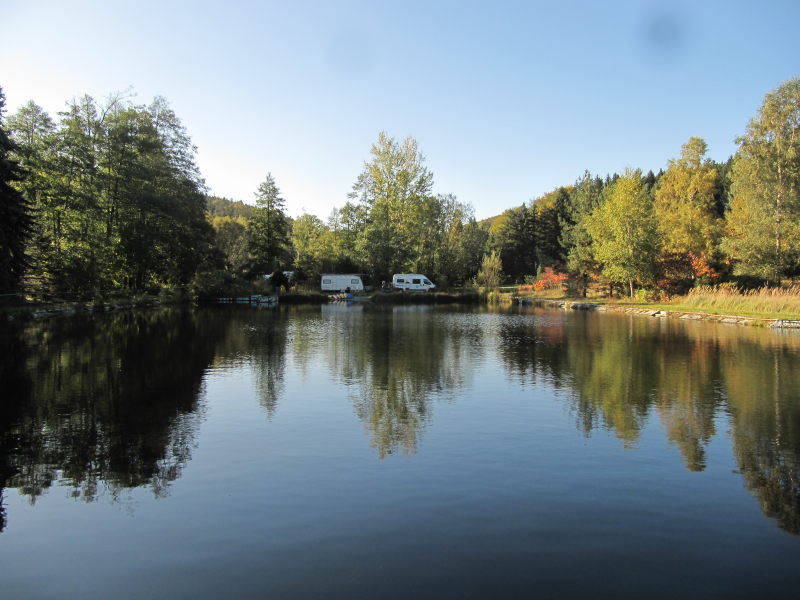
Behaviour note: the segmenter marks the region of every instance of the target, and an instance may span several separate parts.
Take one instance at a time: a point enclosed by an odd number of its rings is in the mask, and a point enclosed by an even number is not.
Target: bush
[[[502,262],[498,252],[494,251],[490,254],[486,254],[483,258],[481,267],[478,273],[475,277],[475,286],[491,290],[496,289],[500,284],[503,278],[502,267]]]
[[[539,278],[533,285],[534,289],[539,292],[551,289],[561,289],[564,283],[568,279],[568,275],[565,273],[557,273],[550,267],[546,267]]]

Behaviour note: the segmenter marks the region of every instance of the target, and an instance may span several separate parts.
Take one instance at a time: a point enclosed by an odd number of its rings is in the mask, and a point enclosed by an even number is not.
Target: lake
[[[0,594],[4,598],[629,598],[721,598],[794,597],[800,584],[800,334],[718,324],[528,308],[500,310],[405,306],[384,308],[333,304],[319,307],[156,309],[0,324],[0,491]]]

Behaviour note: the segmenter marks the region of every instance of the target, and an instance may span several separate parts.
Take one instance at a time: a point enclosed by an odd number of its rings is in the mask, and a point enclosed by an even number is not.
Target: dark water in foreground
[[[232,307],[194,311],[154,310],[0,326],[0,596],[7,598],[708,598],[797,597],[800,586],[800,336],[739,327],[616,315],[572,314],[534,309],[504,313],[401,307],[386,310],[327,306],[273,310]]]

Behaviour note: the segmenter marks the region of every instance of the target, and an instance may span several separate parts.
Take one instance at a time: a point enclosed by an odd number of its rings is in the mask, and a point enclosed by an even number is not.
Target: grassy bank
[[[701,286],[692,290],[685,296],[678,298],[670,304],[673,308],[680,310],[690,310],[720,314],[730,314],[770,318],[793,319],[800,319],[800,285],[794,285],[787,288],[764,288],[740,292],[734,288]]]
[[[568,297],[561,293],[535,294],[532,298],[546,300],[562,300],[572,302],[585,302],[647,308],[658,310],[667,310],[771,319],[800,319],[800,284],[782,288],[764,288],[753,290],[741,291],[733,287],[721,286],[717,287],[703,286],[693,289],[686,295],[677,297],[669,301],[647,301],[637,298],[610,298],[597,295],[585,298],[577,297]]]

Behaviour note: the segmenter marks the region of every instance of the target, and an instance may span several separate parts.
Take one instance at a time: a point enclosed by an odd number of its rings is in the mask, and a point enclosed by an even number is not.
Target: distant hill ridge
[[[495,222],[503,217],[513,210],[518,208],[524,204],[528,206],[546,207],[554,203],[559,193],[563,191],[570,191],[573,186],[561,186],[537,198],[532,199],[517,206],[511,207],[505,210],[501,213],[497,215],[483,219],[478,221],[478,224],[489,230]]]
[[[207,211],[211,217],[225,217],[251,219],[253,215],[254,207],[241,201],[236,201],[221,197],[211,196],[207,196]]]

